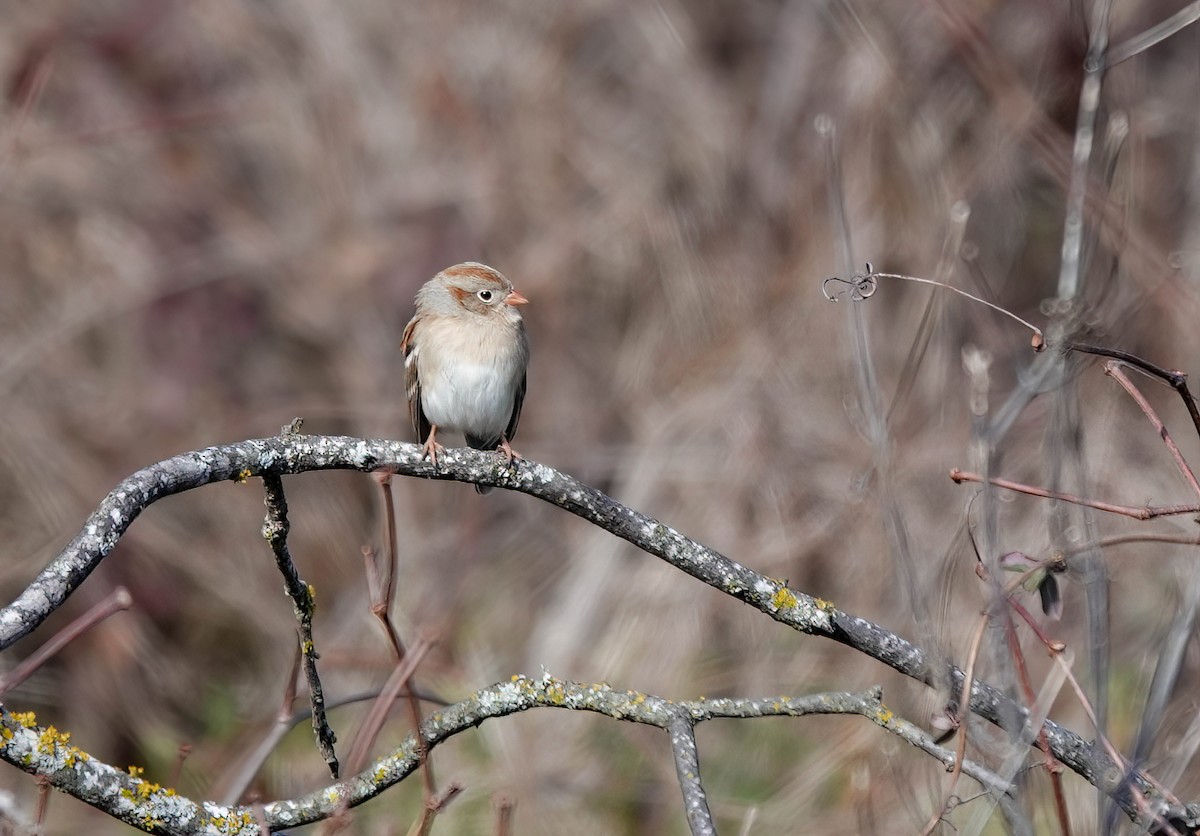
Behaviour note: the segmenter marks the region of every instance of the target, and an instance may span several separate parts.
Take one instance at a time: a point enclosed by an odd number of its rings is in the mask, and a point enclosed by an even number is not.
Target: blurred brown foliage
[[[441,267],[471,258],[497,266],[525,296],[534,353],[518,447],[764,572],[916,638],[920,629],[893,565],[854,377],[845,310],[822,299],[819,282],[842,269],[829,208],[832,182],[814,118],[834,120],[855,257],[888,271],[933,276],[957,200],[973,212],[953,281],[1039,322],[1039,303],[1055,294],[1067,177],[1087,28],[1080,3],[628,2],[161,2],[154,0],[9,1],[0,31],[0,587],[9,601],[75,532],[94,504],[126,473],[183,450],[272,433],[299,414],[310,432],[408,438],[398,343],[416,288]],[[462,484],[398,482],[402,575],[396,609],[406,634],[435,629],[441,639],[418,679],[448,700],[516,672],[539,672],[675,696],[794,693],[884,683],[888,702],[923,724],[935,698],[846,649],[804,639],[553,508],[501,491],[483,500]],[[153,506],[53,623],[14,649],[18,657],[118,583],[132,589],[136,607],[93,630],[10,698],[96,756],[165,782],[180,743],[194,746],[178,789],[202,798],[273,716],[292,660],[292,612],[261,536],[262,492],[254,482],[194,492]],[[1196,369],[1199,218],[1197,26],[1108,72],[1095,160],[1103,165],[1108,126],[1127,119],[1128,138],[1097,181],[1123,227],[1090,252],[1086,319],[1094,337],[1174,367]],[[597,716],[537,712],[490,725],[435,752],[439,775],[467,786],[440,824],[448,832],[487,832],[496,793],[515,800],[516,833],[683,833],[685,824],[665,739]],[[858,719],[731,722],[700,730],[701,754],[718,823],[733,833],[752,815],[754,832],[916,832],[941,801],[942,770]],[[962,525],[970,492],[945,477],[969,455],[963,346],[990,351],[997,401],[1029,361],[1028,335],[985,309],[948,296],[911,392],[893,418],[891,497],[901,510],[936,637],[959,656],[982,601]],[[387,646],[368,612],[360,547],[382,538],[376,483],[360,474],[315,474],[286,480],[300,571],[318,590],[316,629],[330,698],[382,684],[390,668]],[[1118,502],[1190,501],[1153,431],[1111,382],[1086,363],[1079,368],[1086,460],[1096,495]],[[1187,550],[1160,545],[1113,556],[1113,737],[1127,744]],[[889,283],[864,307],[883,401],[892,399],[929,290]],[[255,784],[262,799],[290,796],[325,782],[308,728],[298,728]],[[1035,401],[1006,442],[1005,475],[1045,483],[1046,410]],[[1002,547],[1040,555],[1050,546],[1044,504],[1021,498],[1005,505]],[[420,792],[413,781],[361,809],[354,833],[402,832],[415,815]],[[1131,0],[1114,11],[1114,43],[1166,18],[1179,2]],[[49,832],[124,830],[73,800],[51,799]],[[1081,597],[1068,578],[1062,638],[1081,640]],[[36,789],[25,775],[5,769],[2,783],[28,815]],[[1077,817],[1095,816],[1089,788],[1068,780]],[[332,718],[346,746],[363,712],[346,708]],[[1150,389],[1169,425],[1184,415],[1167,390]],[[1194,769],[1175,787],[1184,799],[1200,794]],[[1064,699],[1063,719],[1089,736],[1080,712]],[[1194,461],[1200,445],[1182,428],[1175,434]],[[1101,520],[1103,531],[1129,531],[1129,521]],[[390,741],[406,730],[398,710]]]

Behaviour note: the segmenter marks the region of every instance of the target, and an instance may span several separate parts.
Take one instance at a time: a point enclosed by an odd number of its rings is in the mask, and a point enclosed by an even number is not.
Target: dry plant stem
[[[81,531],[12,604],[0,610],[0,650],[9,646],[41,624],[113,549],[140,512],[158,499],[214,482],[241,481],[256,475],[285,475],[317,470],[348,469],[370,472],[383,468],[404,475],[483,484],[520,491],[573,513],[797,631],[838,641],[932,687],[945,675],[961,691],[963,672],[929,657],[922,649],[894,633],[754,571],[686,537],[658,521],[618,503],[597,490],[541,464],[521,459],[507,467],[491,452],[465,449],[446,450],[435,472],[418,445],[393,441],[289,434],[189,452],[150,466],[123,480],[97,507]],[[1048,720],[1043,727],[1056,759],[1095,785],[1114,764],[1073,731]],[[997,725],[1005,715],[1028,716],[1026,711],[988,683],[976,682],[970,693],[971,710]],[[1200,824],[1200,803],[1184,806],[1165,801],[1142,772],[1134,772],[1131,779],[1167,817]],[[1118,799],[1128,816],[1138,815],[1137,805]],[[1026,741],[1036,740],[1036,729],[1026,729]]]
[[[43,776],[38,776],[36,783],[37,785],[37,802],[35,810],[34,821],[35,833],[43,833],[42,829],[44,822],[46,813],[48,806],[52,781]]]
[[[390,615],[395,593],[395,580],[398,573],[398,544],[395,520],[393,495],[391,490],[392,474],[381,470],[374,475],[380,485],[383,501],[387,548],[387,568],[383,584],[376,583],[372,585],[377,596],[372,602],[372,612],[379,618],[391,644],[397,665],[405,660],[406,650]],[[422,747],[423,785],[426,810],[433,802],[438,793],[432,765],[427,759],[423,738],[418,738],[418,743]],[[419,729],[422,721],[420,700],[410,687],[405,691],[413,729]],[[376,574],[377,565],[370,560],[368,570]]]
[[[1188,505],[1156,506],[1148,505],[1141,507],[1122,506],[1098,501],[1084,499],[1075,495],[1031,486],[996,477],[985,480],[990,484],[1009,490],[1034,496],[1054,499],[1125,516],[1144,521],[1158,517],[1200,513],[1200,505],[1194,504]],[[950,471],[950,478],[957,483],[969,482],[980,483],[984,481],[983,477],[977,474],[954,468]]]
[[[37,67],[21,96],[14,119],[4,138],[4,148],[0,150],[0,175],[4,175],[11,160],[21,151],[21,135],[36,102],[40,99],[55,62],[53,51],[39,59]]]
[[[47,661],[73,640],[97,624],[118,612],[129,609],[132,604],[132,597],[125,587],[119,586],[105,598],[57,633],[44,645],[0,678],[0,695],[18,686]]]
[[[367,579],[371,613],[378,619],[391,648],[394,660],[398,661],[403,658],[405,651],[403,643],[391,620],[387,603],[388,599],[382,590],[387,581],[381,583],[379,575],[378,556],[374,548],[368,545],[362,547],[361,551],[364,559],[364,569]]]
[[[997,116],[1010,128],[1010,141],[1027,143],[1044,170],[1057,182],[1070,190],[1071,170],[1063,161],[1071,157],[1074,141],[1044,109],[1041,101],[1026,87],[1019,72],[990,44],[983,22],[984,12],[969,5],[942,0],[926,0],[926,5],[934,9],[952,44],[976,81],[993,99]],[[1123,209],[1106,197],[1107,191],[1099,183],[1097,188],[1081,189],[1089,218],[1107,235],[1110,244],[1125,238],[1127,245],[1113,250],[1121,252],[1128,274],[1148,293],[1156,289],[1152,282],[1175,272],[1146,234],[1132,222]]]
[[[178,786],[183,767],[185,762],[192,752],[194,748],[189,744],[183,744],[178,747],[175,763],[169,778],[169,786]]]
[[[422,817],[409,829],[409,836],[428,836],[432,831],[433,820],[464,790],[461,784],[451,783],[445,791],[427,801]]]
[[[1062,659],[1063,645],[1050,638],[1041,628],[1026,608],[1014,599],[1010,598],[1009,603],[1012,608],[1026,623],[1043,644],[1056,663],[1061,666],[1079,701],[1108,755],[1118,768],[1124,768],[1125,760],[1099,729],[1094,708],[1068,666]]]
[[[393,497],[391,487],[392,477],[390,473],[381,472],[376,474],[383,501],[387,549],[387,563],[382,584],[377,585],[378,596],[372,602],[372,611],[380,620],[393,646],[397,662],[403,658],[404,650],[390,616],[391,608],[394,598],[395,580],[398,570],[398,550]]]
[[[433,642],[423,636],[409,653],[400,661],[372,706],[358,733],[347,761],[350,772],[356,772],[360,770],[384,723],[393,704],[426,654],[432,646]]]
[[[1200,409],[1188,386],[1186,373],[1176,370],[1170,370],[1156,365],[1134,354],[1101,346],[1082,343],[1072,343],[1065,346],[1068,350],[1108,357],[1124,362],[1166,382],[1179,394],[1191,418],[1198,436],[1200,436]]]
[[[1055,802],[1055,810],[1063,836],[1071,836],[1070,820],[1062,782],[1062,765],[1054,758],[1043,729],[1039,728],[1037,743],[1043,754],[1043,764],[1050,779]],[[1037,696],[1031,682],[1027,666],[1012,617],[1005,617],[1005,626],[1020,686],[1027,705],[1034,706],[1037,700]],[[1006,599],[1011,605],[1012,601],[1011,590],[1006,590]]]
[[[253,804],[253,809],[255,816],[255,822],[257,823],[260,836],[270,836],[270,829],[263,812],[262,804]]]
[[[250,783],[268,757],[275,749],[290,730],[306,720],[311,720],[311,711],[307,709],[301,712],[292,712],[288,709],[295,697],[294,686],[289,698],[283,703],[275,721],[253,752],[243,760],[232,778],[221,781],[222,790],[213,792],[221,805],[234,805],[241,799]],[[379,690],[349,695],[327,703],[326,708],[331,711],[344,706],[377,699]],[[428,695],[418,697],[442,706],[449,704]],[[299,671],[298,665],[300,658],[297,653],[297,667],[293,669],[292,683],[297,680]]]
[[[1084,204],[1089,177],[1089,163],[1093,147],[1108,38],[1108,27],[1111,0],[1095,0],[1095,19],[1089,35],[1089,44],[1084,66],[1085,74],[1081,88],[1074,140],[1070,181],[1067,197],[1058,292],[1059,299],[1072,299],[1078,294],[1083,236]]]
[[[495,836],[511,836],[514,807],[512,800],[505,796],[501,796],[495,801],[496,817],[496,826],[494,832]]]
[[[266,759],[293,726],[293,708],[302,661],[302,650],[297,646],[293,655],[293,662],[286,682],[283,696],[273,724],[251,753],[240,758],[236,769],[219,782],[220,791],[214,793],[219,803],[228,805],[236,803],[241,798]],[[311,711],[304,716],[311,717]]]
[[[262,529],[263,536],[269,543],[284,581],[286,590],[293,603],[298,622],[298,638],[303,660],[303,668],[309,689],[313,727],[320,754],[327,764],[333,777],[338,778],[338,763],[334,749],[336,737],[328,723],[325,710],[323,690],[316,666],[318,656],[312,636],[312,620],[315,608],[314,593],[310,586],[302,581],[291,558],[287,543],[287,537],[290,526],[287,515],[287,505],[280,476],[273,474],[263,474],[263,481],[267,516]]]
[[[430,715],[420,730],[432,748],[491,719],[538,708],[590,711],[620,720],[654,726],[669,732],[682,711],[692,724],[714,719],[858,714],[950,767],[955,763],[955,753],[937,744],[924,730],[895,714],[882,703],[880,687],[859,693],[831,692],[798,697],[781,696],[758,699],[727,698],[674,701],[636,691],[618,691],[605,684],[576,683],[543,673],[537,680],[519,676],[478,691],[467,699]],[[249,836],[258,832],[251,806],[224,807],[193,801],[87,756],[29,721],[17,718],[0,704],[0,757],[27,772],[46,776],[54,786],[137,828],[153,817],[157,832],[175,834],[233,834]],[[262,806],[263,814],[271,831],[321,821],[378,795],[419,769],[419,752],[412,735],[398,749],[378,759],[360,773],[296,799],[276,801]],[[1000,798],[1002,804],[1010,804],[1009,788],[993,772],[969,760],[962,771]]]
[[[1111,67],[1135,56],[1177,33],[1186,27],[1200,20],[1200,0],[1196,0],[1175,14],[1143,32],[1110,49],[1105,57],[1105,67]]]
[[[900,274],[872,272],[865,278],[888,278],[931,285],[951,291],[973,301],[981,304],[1021,324],[1033,332],[1035,349],[1039,350],[1044,343],[1044,336],[1042,330],[1008,310],[961,289],[946,283],[930,279]]]
[[[1069,556],[1096,548],[1103,549],[1118,545],[1147,542],[1158,542],[1170,544],[1200,546],[1200,535],[1189,536],[1185,535],[1157,534],[1133,534],[1117,535],[1063,549],[1063,556]]]
[[[1110,360],[1104,364],[1105,373],[1115,379],[1135,401],[1153,425],[1175,460],[1176,465],[1193,491],[1200,499],[1200,484],[1164,424],[1146,398],[1122,370],[1118,361]]]
[[[956,747],[956,759],[945,795],[946,799],[934,813],[921,832],[922,836],[929,836],[947,810],[961,773],[961,766],[965,758],[969,724],[969,714],[965,717],[958,719],[958,739]],[[979,620],[968,649],[967,665],[964,675],[963,691],[969,692],[972,687],[974,679],[974,669],[982,640],[988,621],[987,615],[982,615]]]
[[[1132,783],[1124,784],[1120,774],[1132,768],[1099,727],[1094,708],[1070,667],[1063,658],[1060,644],[1052,640],[1041,630],[1033,616],[1018,602],[1010,597],[1009,602],[1013,610],[1018,613],[1046,647],[1052,658],[1064,674],[1080,704],[1092,725],[1098,739],[1117,770],[1117,774],[1105,776],[1104,784],[1096,784],[1125,808],[1123,793],[1127,793],[1140,814],[1134,819],[1146,827],[1152,822],[1157,826],[1155,833],[1177,834],[1178,832],[1161,812],[1154,809],[1140,788]],[[1155,784],[1153,789],[1163,797],[1171,796],[1165,789]],[[1190,820],[1186,825],[1193,833],[1198,825]]]

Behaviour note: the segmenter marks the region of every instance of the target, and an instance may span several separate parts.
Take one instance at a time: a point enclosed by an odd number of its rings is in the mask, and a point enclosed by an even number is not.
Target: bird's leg
[[[496,450],[507,458],[507,464],[511,465],[516,458],[520,458],[520,454],[512,448],[507,438],[502,433],[500,441],[500,445]]]
[[[430,433],[422,446],[422,459],[428,456],[435,470],[437,469],[437,459],[439,452],[445,451],[443,445],[436,442],[435,437],[438,429],[436,425],[431,425]]]

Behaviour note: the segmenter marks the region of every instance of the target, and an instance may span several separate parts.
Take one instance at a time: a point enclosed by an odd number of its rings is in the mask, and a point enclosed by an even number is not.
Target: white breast
[[[429,422],[443,430],[496,439],[504,432],[513,413],[516,389],[523,371],[523,360],[517,340],[506,334],[507,339],[496,339],[494,331],[467,327],[461,320],[443,328],[443,322],[429,323],[432,327],[423,337],[417,361],[421,392],[421,406]]]

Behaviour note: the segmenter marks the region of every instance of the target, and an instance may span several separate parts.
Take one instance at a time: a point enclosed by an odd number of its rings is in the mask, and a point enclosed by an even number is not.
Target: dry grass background
[[[973,211],[953,280],[1031,318],[1056,289],[1066,179],[1086,34],[1083,5],[1039,2],[876,2],[384,2],[161,3],[150,0],[4,2],[0,46],[0,588],[7,601],[59,550],[114,482],[147,463],[210,444],[271,434],[297,414],[310,432],[409,438],[397,347],[416,287],[443,266],[474,258],[497,266],[526,294],[534,354],[518,447],[764,572],[915,638],[926,630],[960,659],[982,599],[962,525],[971,490],[949,483],[947,469],[970,464],[963,347],[990,351],[996,404],[1030,360],[1027,335],[1006,321],[948,295],[910,395],[892,419],[894,469],[881,496],[856,388],[846,310],[821,298],[820,280],[841,270],[818,113],[835,120],[856,257],[891,271],[933,276],[959,199]],[[463,485],[399,482],[402,576],[397,607],[407,637],[431,629],[441,637],[419,680],[449,700],[516,672],[539,672],[675,696],[796,693],[884,684],[888,703],[923,724],[937,701],[870,660],[790,632],[554,508],[500,491],[483,500]],[[136,606],[78,641],[8,701],[35,710],[96,756],[165,782],[180,743],[194,746],[178,789],[203,798],[273,718],[291,660],[293,619],[260,532],[262,491],[255,483],[207,488],[154,505],[54,621],[9,654],[21,656],[119,583],[131,587]],[[1090,260],[1089,319],[1098,339],[1183,370],[1197,370],[1199,35],[1194,27],[1107,74],[1101,129],[1121,113],[1130,127],[1108,189],[1128,233]],[[683,833],[685,827],[665,737],[593,716],[541,712],[491,723],[435,752],[439,778],[466,784],[438,832],[489,833],[494,796],[516,801],[516,833]],[[940,802],[944,773],[859,719],[709,723],[699,736],[717,823],[727,832],[915,833]],[[330,698],[380,685],[390,669],[386,645],[368,613],[360,547],[381,538],[376,484],[361,474],[316,474],[287,479],[296,559],[318,592],[317,634]],[[1162,634],[1195,551],[1160,544],[1112,551],[1113,739],[1128,746]],[[1153,429],[1094,363],[1077,366],[1090,491],[1113,502],[1189,501]],[[884,403],[892,399],[928,290],[887,283],[864,309]],[[1044,484],[1058,442],[1047,435],[1050,393],[1025,411],[1005,444],[1004,475]],[[323,766],[301,726],[255,782],[265,800],[323,785]],[[1043,555],[1051,544],[1045,504],[1018,498],[1004,503],[1000,546]],[[918,625],[901,587],[882,511],[898,506],[932,617]],[[412,782],[359,810],[350,832],[402,833],[420,798]],[[122,832],[121,825],[58,795],[48,808],[48,832]],[[1114,10],[1113,41],[1138,33],[1178,9],[1179,2],[1128,0]],[[1193,646],[1153,769],[1194,707],[1198,660]],[[1199,446],[1169,391],[1147,387],[1193,462]],[[1062,636],[1083,652],[1082,592],[1068,577]],[[26,817],[36,800],[33,780],[9,769],[0,778]],[[1079,831],[1095,827],[1092,794],[1067,779]],[[362,712],[346,708],[332,718],[346,746]],[[1185,800],[1200,796],[1200,775],[1191,767],[1175,788]],[[1029,782],[1042,827],[1050,806],[1041,776]],[[1087,735],[1081,711],[1064,697],[1058,716]],[[1150,525],[1102,518],[1100,531],[1149,530]],[[400,711],[382,748],[405,731]]]

